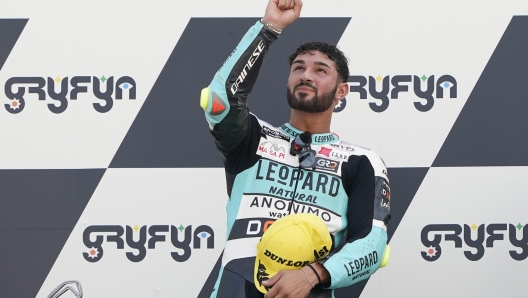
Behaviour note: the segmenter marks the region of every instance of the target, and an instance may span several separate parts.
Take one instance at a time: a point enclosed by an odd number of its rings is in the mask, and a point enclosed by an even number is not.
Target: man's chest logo
[[[270,141],[265,141],[260,144],[259,143],[258,151],[270,156],[276,157],[282,159],[286,158],[286,148],[280,144],[275,143]]]

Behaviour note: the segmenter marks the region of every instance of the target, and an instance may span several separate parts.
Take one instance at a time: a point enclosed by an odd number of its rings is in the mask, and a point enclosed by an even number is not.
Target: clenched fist
[[[276,27],[282,30],[289,25],[299,18],[302,6],[303,5],[302,0],[269,0],[268,4],[265,11],[264,19],[271,23]]]

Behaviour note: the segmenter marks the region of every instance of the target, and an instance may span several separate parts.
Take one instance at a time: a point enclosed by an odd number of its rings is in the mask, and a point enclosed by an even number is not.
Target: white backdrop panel
[[[50,272],[37,297],[45,297],[58,285],[66,280],[79,280],[87,297],[152,297],[157,290],[158,298],[181,297],[196,297],[200,291],[222,251],[225,240],[226,228],[225,210],[226,194],[223,169],[108,169]],[[85,260],[82,253],[90,251],[83,243],[83,233],[87,227],[92,225],[139,226],[165,225],[184,226],[192,225],[193,229],[201,225],[208,225],[214,230],[214,249],[206,249],[205,240],[201,240],[201,249],[193,249],[190,258],[184,262],[177,262],[171,258],[171,252],[183,252],[171,244],[170,232],[157,232],[166,236],[165,242],[157,242],[154,249],[147,249],[145,258],[139,262],[132,262],[127,259],[125,252],[138,252],[124,243],[124,249],[117,249],[115,243],[103,241],[104,255],[99,261],[92,263]],[[115,235],[115,233],[95,233],[90,238],[95,241],[95,235]],[[134,240],[139,239],[137,231]],[[151,237],[147,232],[147,242]]]
[[[504,240],[496,240],[492,247],[486,247],[481,260],[471,261],[464,256],[464,251],[477,252],[463,241],[464,231],[460,236],[462,240],[462,247],[456,248],[453,241],[446,241],[443,237],[441,242],[442,254],[436,261],[425,261],[420,252],[428,250],[421,242],[422,228],[432,224],[482,225],[499,224],[528,225],[527,211],[528,203],[518,197],[528,173],[528,167],[472,167],[470,168],[431,168],[393,237],[390,244],[392,250],[388,266],[378,271],[365,288],[362,297],[384,297],[388,296],[405,297],[522,297],[526,289],[523,272],[526,268],[526,260],[516,261],[509,254],[509,250],[522,251],[510,243],[508,231],[498,231],[494,233],[504,235]],[[429,232],[429,239],[433,239],[434,234],[452,234],[453,232]],[[516,230],[516,237],[522,240],[522,231]],[[477,239],[477,232],[472,230],[472,239]],[[490,236],[485,232],[486,239]]]

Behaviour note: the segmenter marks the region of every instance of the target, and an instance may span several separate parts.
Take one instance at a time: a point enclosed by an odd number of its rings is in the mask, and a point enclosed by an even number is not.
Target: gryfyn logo
[[[421,236],[421,241],[426,250],[421,252],[422,258],[427,261],[432,262],[438,260],[442,254],[442,248],[441,246],[442,238],[446,241],[453,241],[455,248],[462,248],[464,244],[471,249],[464,250],[464,256],[471,261],[478,261],[483,257],[487,248],[493,248],[496,241],[502,241],[507,237],[512,247],[508,253],[513,260],[522,261],[528,257],[528,225],[505,223],[482,224],[478,225],[474,223],[470,226],[466,224],[462,226],[459,224],[429,224],[422,229]]]
[[[191,256],[193,249],[199,249],[204,245],[209,249],[214,249],[214,231],[209,225],[201,225],[193,229],[193,225],[184,226],[180,224],[179,228],[173,225],[144,225],[140,227],[136,224],[135,227],[118,225],[92,225],[87,227],[83,233],[83,242],[88,251],[83,252],[83,256],[86,261],[93,263],[100,261],[102,259],[104,252],[103,246],[105,242],[112,242],[116,243],[117,249],[133,249],[125,254],[129,261],[134,262],[140,262],[146,257],[147,251],[156,249],[156,243],[170,242],[174,248],[179,249],[170,253],[174,261],[181,262],[186,262]]]
[[[354,96],[354,93],[358,93],[360,99],[374,99],[369,102],[371,110],[378,113],[387,110],[391,99],[399,99],[400,94],[409,92],[409,88],[413,88],[414,96],[406,96],[406,99],[411,97],[414,101],[414,107],[421,112],[426,112],[432,109],[434,105],[435,99],[444,98],[444,92],[448,93],[449,98],[457,98],[457,81],[452,75],[443,75],[435,79],[435,75],[428,76],[424,74],[420,76],[416,75],[399,75],[382,77],[379,75],[376,77],[371,76],[367,77],[358,75],[349,76],[348,80],[350,91],[349,97]],[[335,113],[341,111],[342,103],[334,108]]]
[[[115,100],[121,100],[124,96],[131,100],[136,99],[136,82],[131,76],[122,76],[118,78],[101,76],[86,76],[60,77],[10,77],[4,84],[4,92],[7,98],[0,97],[0,102],[4,102],[5,110],[12,114],[18,114],[24,110],[28,101],[35,100],[47,102],[47,107],[52,113],[59,114],[64,112],[67,108],[70,100],[93,100],[93,108],[100,113],[105,113],[111,110]],[[28,19],[0,19],[3,24],[0,34],[0,43],[3,47],[0,51],[0,70],[2,69],[24,28]]]
[[[9,104],[4,104],[5,109],[12,114],[17,114],[23,111],[30,96],[41,101],[46,101],[48,97],[55,101],[47,103],[48,109],[53,113],[58,114],[63,113],[67,108],[70,100],[85,99],[93,99],[93,95],[99,101],[93,103],[94,109],[100,113],[105,113],[111,110],[114,103],[114,99],[119,100],[123,99],[123,93],[128,93],[128,99],[132,100],[136,99],[136,83],[134,79],[128,76],[123,76],[115,80],[113,76],[106,78],[104,75],[100,77],[92,76],[75,76],[71,78],[66,77],[62,78],[58,77],[53,78],[49,77],[46,79],[42,77],[11,77],[6,81],[4,86],[5,94],[9,100]],[[87,87],[91,87],[90,93]],[[85,95],[78,95],[83,93],[88,93]],[[27,94],[36,94],[32,96]]]

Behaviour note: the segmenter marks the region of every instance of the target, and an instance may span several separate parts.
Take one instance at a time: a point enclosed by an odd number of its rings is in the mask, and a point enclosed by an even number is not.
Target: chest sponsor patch
[[[262,129],[262,134],[265,139],[267,135],[268,136],[271,136],[269,137],[280,139],[289,142],[291,138],[281,132],[276,130],[274,130],[266,126],[263,126]]]
[[[343,160],[348,160],[349,156],[349,155],[342,153],[334,151],[332,151],[330,155],[331,157]]]
[[[340,141],[339,144],[349,145],[354,146],[370,151],[372,149],[368,148],[358,145],[354,144],[344,141]]]
[[[328,144],[331,146],[335,148],[336,148],[347,151],[352,151],[356,150],[351,146],[342,144]]]
[[[319,151],[316,153],[322,155],[329,157],[330,157],[330,152],[331,154],[332,150],[331,148],[321,147]]]
[[[316,168],[320,170],[329,171],[336,173],[337,173],[340,163],[339,161],[332,160],[320,157],[317,157],[316,160]]]
[[[269,141],[265,141],[260,143],[258,147],[258,151],[262,153],[261,155],[263,154],[281,159],[283,159],[286,157],[286,153],[287,151],[285,147],[279,144]]]

